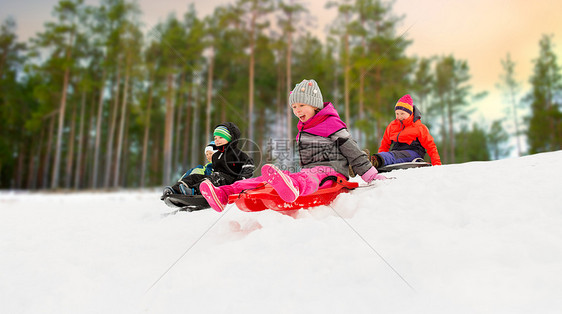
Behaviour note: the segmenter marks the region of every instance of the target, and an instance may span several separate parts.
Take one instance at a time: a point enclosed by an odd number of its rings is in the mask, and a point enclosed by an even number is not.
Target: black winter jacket
[[[218,124],[215,128],[222,125],[226,127],[232,136],[231,141],[221,147],[216,147],[217,151],[213,154],[212,159],[213,172],[209,175],[199,174],[193,174],[182,177],[178,183],[173,188],[179,192],[179,185],[183,182],[190,188],[195,189],[195,194],[199,194],[199,185],[203,180],[208,179],[216,186],[228,185],[240,180],[252,177],[255,169],[253,160],[245,153],[237,147],[240,139],[241,133],[238,127],[234,123],[228,122]]]
[[[214,169],[211,180],[216,185],[222,185],[231,184],[238,180],[245,179],[252,177],[255,169],[254,162],[252,158],[238,148],[238,143],[241,137],[241,133],[238,127],[233,122],[225,122],[215,126],[225,126],[232,136],[232,140],[225,145],[216,148],[218,150],[212,157],[212,162]],[[216,180],[212,180],[214,176]]]

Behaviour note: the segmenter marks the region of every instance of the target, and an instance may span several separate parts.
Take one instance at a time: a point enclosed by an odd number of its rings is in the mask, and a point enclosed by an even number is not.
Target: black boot
[[[378,154],[373,154],[371,157],[371,163],[377,170],[380,167],[384,166],[381,156]]]

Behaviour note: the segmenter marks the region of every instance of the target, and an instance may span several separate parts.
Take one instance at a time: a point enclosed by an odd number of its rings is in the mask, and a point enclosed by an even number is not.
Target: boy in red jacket
[[[395,106],[395,111],[396,119],[389,124],[386,129],[377,154],[371,155],[371,162],[376,169],[387,165],[406,162],[410,162],[418,158],[424,158],[426,151],[430,156],[432,165],[441,165],[440,157],[433,138],[430,134],[428,129],[421,121],[421,113],[413,104],[411,96],[407,94],[399,99]]]

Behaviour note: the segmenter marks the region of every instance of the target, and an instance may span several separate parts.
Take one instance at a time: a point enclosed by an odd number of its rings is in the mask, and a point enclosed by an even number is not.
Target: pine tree
[[[404,38],[404,34],[396,35],[396,27],[402,21],[403,17],[397,17],[392,12],[392,2],[385,2],[377,0],[355,0],[353,10],[356,17],[351,26],[351,31],[353,42],[358,43],[352,47],[353,79],[350,88],[353,92],[351,99],[353,103],[357,103],[356,118],[365,127],[361,128],[361,132],[368,133],[373,129],[373,124],[367,123],[367,111],[388,112],[392,108],[391,104],[397,94],[403,94],[406,80],[404,78],[408,76],[412,62],[404,54],[406,47],[411,43]],[[385,123],[379,122],[375,128],[381,133]],[[358,141],[364,145],[363,137],[359,136]]]
[[[265,17],[271,12],[273,11],[273,0],[238,0],[237,5],[242,15],[243,21],[246,25],[244,28],[248,37],[249,60],[248,91],[248,137],[253,140],[254,136],[254,108],[255,104],[254,100],[255,88],[255,57],[256,41],[265,28],[269,27],[269,23]]]
[[[472,161],[486,161],[490,160],[488,149],[488,135],[484,129],[474,123],[470,131],[466,125],[461,126],[459,131],[453,135],[458,145],[456,145],[454,154],[456,162],[460,163]]]
[[[326,5],[327,8],[337,7],[338,15],[335,22],[332,26],[331,33],[339,37],[340,43],[340,50],[339,54],[341,63],[343,68],[343,78],[344,86],[343,90],[344,100],[344,120],[349,123],[351,121],[350,106],[351,73],[351,31],[353,16],[353,5],[352,0],[342,0],[338,1],[329,1]]]
[[[36,44],[43,49],[53,49],[51,56],[51,61],[56,68],[62,70],[63,74],[61,85],[62,89],[59,95],[60,98],[58,108],[58,124],[51,180],[50,188],[58,188],[60,183],[59,178],[60,172],[61,154],[63,142],[63,133],[65,118],[69,85],[72,68],[76,66],[78,60],[73,58],[73,50],[75,49],[76,39],[83,30],[79,29],[80,21],[83,16],[85,8],[83,4],[83,0],[72,0],[74,1],[61,0],[54,9],[54,14],[59,21],[46,23],[46,31],[37,36]]]
[[[562,76],[560,68],[558,64],[552,41],[552,36],[543,35],[539,43],[540,50],[538,58],[534,60],[535,65],[533,74],[530,80],[533,89],[526,99],[531,105],[531,113],[527,134],[529,145],[529,150],[530,154],[562,149],[562,114],[560,108],[561,104],[559,98],[562,92]]]
[[[279,5],[280,9],[283,13],[283,17],[278,21],[283,31],[283,37],[281,42],[286,43],[285,68],[286,71],[285,76],[286,82],[284,91],[286,96],[286,104],[290,103],[288,100],[293,84],[292,65],[293,59],[292,55],[293,51],[293,36],[297,31],[299,22],[304,14],[309,11],[301,4],[293,0],[289,0],[289,4],[281,1]],[[292,120],[293,115],[292,110],[289,106],[286,111],[286,118],[287,138],[291,140],[293,127]]]
[[[141,116],[143,117],[143,123],[141,124],[143,127],[141,164],[140,183],[140,187],[145,187],[149,179],[147,173],[147,166],[149,158],[148,152],[149,150],[149,140],[152,127],[152,111],[154,95],[154,87],[156,83],[156,72],[158,60],[159,50],[156,42],[152,42],[145,52],[144,56],[144,63],[146,68],[146,72],[148,87],[145,96],[143,99],[146,104]]]
[[[511,148],[506,145],[509,139],[509,134],[505,130],[502,125],[502,120],[495,120],[492,124],[489,131],[487,138],[488,148],[490,155],[493,160],[497,160],[508,156],[510,152]]]
[[[36,101],[33,100],[33,92],[30,88],[32,80],[25,82],[19,82],[18,79],[22,66],[26,59],[24,53],[27,49],[26,44],[18,42],[16,32],[17,28],[16,21],[12,18],[8,18],[2,22],[0,29],[0,121],[2,121],[0,127],[0,188],[5,188],[9,187],[18,188],[23,188],[21,180],[12,180],[19,173],[16,167],[17,161],[14,156],[24,155],[20,150],[25,146],[18,147],[17,143],[28,143],[28,139],[26,139],[29,135],[22,131],[22,127],[31,116],[37,109]]]
[[[113,187],[118,187],[121,173],[121,167],[126,167],[127,163],[122,163],[121,157],[123,152],[125,129],[125,122],[127,119],[127,108],[129,104],[129,93],[131,77],[135,77],[135,64],[138,64],[140,60],[138,53],[142,46],[142,35],[138,26],[133,18],[132,22],[127,21],[123,26],[124,28],[122,36],[123,36],[123,50],[125,61],[125,76],[123,90],[123,94],[121,102],[121,111],[120,115],[115,161],[115,171],[113,181]]]
[[[432,91],[432,87],[435,83],[434,78],[432,71],[432,64],[433,60],[430,58],[422,58],[417,60],[412,89],[414,98],[416,99],[416,105],[424,114],[424,119],[429,119],[428,109],[426,110],[430,96]]]
[[[520,85],[515,78],[515,64],[508,52],[505,59],[501,61],[502,67],[504,72],[500,76],[500,82],[498,85],[499,88],[503,90],[504,94],[511,106],[510,110],[512,114],[513,124],[514,124],[516,141],[517,153],[520,157],[522,153],[520,141],[519,119],[517,110],[519,106],[517,99],[517,96]]]
[[[469,113],[466,108],[469,104],[467,99],[469,95],[471,87],[468,83],[470,78],[468,65],[466,61],[456,60],[453,56],[441,57],[437,62],[435,70],[436,75],[434,91],[436,99],[434,104],[441,117],[441,140],[443,144],[443,159],[448,163],[456,163],[456,158],[455,133],[454,124],[466,119]]]

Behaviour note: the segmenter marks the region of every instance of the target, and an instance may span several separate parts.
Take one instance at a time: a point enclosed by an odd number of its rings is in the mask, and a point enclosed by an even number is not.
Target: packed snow
[[[0,307],[3,313],[559,313],[562,309],[562,197],[560,189],[562,170],[562,151],[490,162],[477,162],[395,171],[388,174],[392,179],[376,183],[375,187],[360,189],[339,196],[331,205],[301,210],[293,217],[272,211],[245,213],[230,204],[223,214],[210,210],[163,215],[173,210],[159,200],[160,190],[71,193],[0,192]]]

